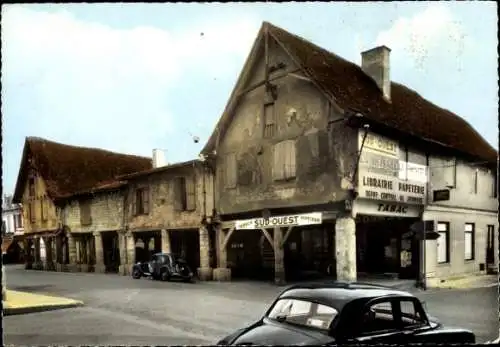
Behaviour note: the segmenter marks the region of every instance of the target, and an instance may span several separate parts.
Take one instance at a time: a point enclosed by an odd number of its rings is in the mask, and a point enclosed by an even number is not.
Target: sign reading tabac
[[[249,230],[267,228],[279,227],[302,226],[307,225],[322,224],[322,215],[319,211],[314,213],[300,214],[293,215],[277,216],[266,218],[256,218],[244,220],[239,220],[235,222],[235,229],[240,230],[244,229]]]

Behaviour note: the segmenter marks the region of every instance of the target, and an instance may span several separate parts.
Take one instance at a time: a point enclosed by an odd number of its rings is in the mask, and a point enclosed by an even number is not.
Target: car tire
[[[134,269],[132,273],[132,278],[135,279],[140,279],[142,277],[140,271],[138,269]]]
[[[170,280],[170,276],[168,271],[167,270],[163,270],[165,271],[161,272],[160,276],[160,280],[163,281],[168,281]]]

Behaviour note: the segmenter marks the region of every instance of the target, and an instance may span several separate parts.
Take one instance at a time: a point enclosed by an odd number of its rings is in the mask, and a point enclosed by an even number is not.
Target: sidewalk
[[[429,288],[444,289],[470,289],[486,287],[492,287],[498,285],[498,275],[475,275],[471,276],[459,276],[432,282],[428,280],[428,284]]]
[[[83,306],[83,302],[81,301],[65,298],[52,296],[42,295],[16,291],[6,290],[6,296],[7,300],[3,302],[3,311],[4,316],[30,313],[61,309],[74,307]]]

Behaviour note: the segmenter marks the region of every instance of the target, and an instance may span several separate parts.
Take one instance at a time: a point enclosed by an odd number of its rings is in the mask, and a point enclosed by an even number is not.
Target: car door
[[[418,335],[420,333],[432,329],[427,316],[420,302],[417,298],[399,298],[394,306],[396,320],[400,330],[405,334],[407,343],[417,342],[421,342]]]
[[[158,261],[158,257],[157,255],[153,255],[151,259],[148,264],[149,264],[148,269],[149,273],[154,276],[156,273],[156,265]]]
[[[353,342],[364,344],[375,344],[384,343],[405,344],[407,339],[406,335],[400,328],[400,324],[398,324],[396,306],[398,301],[391,298],[379,298],[368,302],[358,316],[358,323],[356,326]]]

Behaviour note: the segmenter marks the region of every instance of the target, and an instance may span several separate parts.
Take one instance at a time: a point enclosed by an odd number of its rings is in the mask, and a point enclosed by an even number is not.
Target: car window
[[[419,326],[425,324],[426,322],[424,318],[418,310],[413,300],[403,300],[400,302],[401,316],[401,320],[404,327],[415,326]]]
[[[385,301],[381,302],[375,303],[365,308],[362,314],[361,318],[360,327],[359,331],[360,335],[371,334],[379,332],[383,332],[387,331],[396,330],[397,326],[394,316],[391,301]]]
[[[338,311],[332,307],[304,300],[292,299],[279,299],[269,312],[268,317],[269,318],[297,325],[305,326],[318,329],[328,330],[331,324],[338,314]]]

